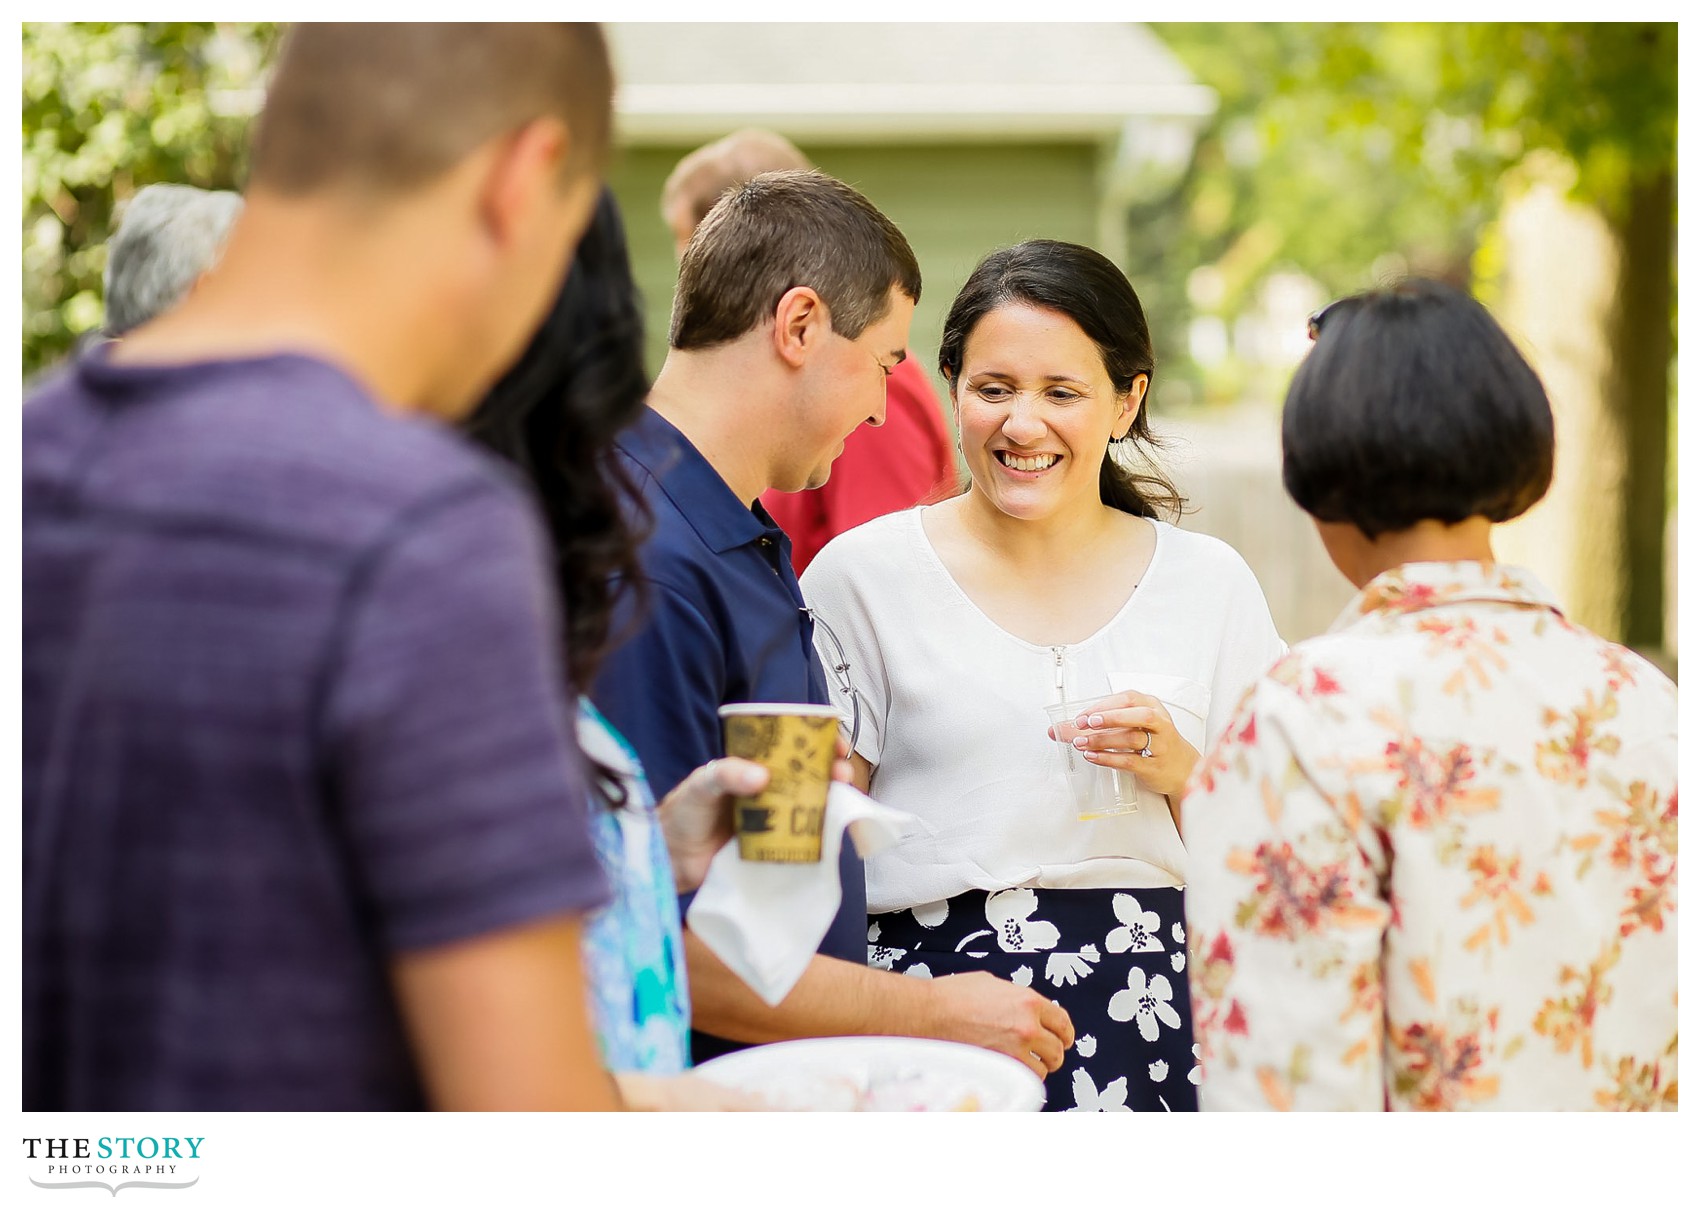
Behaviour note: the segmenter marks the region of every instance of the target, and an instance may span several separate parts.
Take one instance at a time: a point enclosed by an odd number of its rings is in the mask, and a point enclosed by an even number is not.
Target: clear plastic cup
[[[1105,703],[1107,696],[1074,700],[1047,706],[1046,711],[1058,743],[1066,753],[1064,760],[1074,809],[1079,820],[1090,820],[1135,812],[1138,808],[1137,781],[1130,772],[1090,762],[1073,744],[1074,738],[1086,731],[1076,726],[1076,718]]]

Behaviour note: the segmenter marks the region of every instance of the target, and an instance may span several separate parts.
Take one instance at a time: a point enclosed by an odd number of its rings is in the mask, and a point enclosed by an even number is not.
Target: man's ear
[[[480,215],[498,244],[509,245],[537,212],[540,204],[552,199],[564,187],[564,166],[571,142],[567,127],[559,118],[540,117],[492,141],[479,200]]]
[[[775,351],[783,361],[795,368],[800,368],[810,353],[830,330],[830,317],[825,304],[813,288],[800,286],[791,288],[782,296],[775,309],[773,335]]]
[[[1137,417],[1149,384],[1149,375],[1141,374],[1135,377],[1130,392],[1122,401],[1122,407],[1112,430],[1113,436],[1118,439],[1126,436]]]

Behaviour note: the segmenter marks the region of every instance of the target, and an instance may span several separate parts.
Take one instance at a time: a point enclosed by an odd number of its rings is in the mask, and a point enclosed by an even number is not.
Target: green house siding
[[[917,253],[923,276],[923,293],[911,331],[911,355],[933,372],[940,332],[949,303],[979,258],[996,247],[1041,236],[1095,244],[1097,231],[1099,150],[1095,144],[1083,142],[1021,145],[987,144],[846,146],[803,147],[822,169],[858,187],[903,230]],[[667,324],[676,267],[670,237],[659,215],[660,185],[689,146],[673,148],[626,148],[619,156],[609,179],[627,220],[635,273],[646,302],[649,370],[652,376],[665,356]]]

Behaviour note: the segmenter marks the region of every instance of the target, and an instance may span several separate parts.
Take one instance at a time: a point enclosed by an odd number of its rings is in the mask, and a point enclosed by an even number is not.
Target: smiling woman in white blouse
[[[948,316],[939,353],[970,479],[966,491],[950,500],[878,519],[829,543],[802,579],[830,667],[840,667],[839,704],[861,716],[853,761],[873,796],[922,817],[928,831],[868,861],[870,963],[923,977],[984,970],[1042,991],[1071,1015],[1076,1043],[1047,1081],[1047,1110],[1182,1110],[1197,1107],[1181,895],[1189,864],[1178,827],[1179,792],[1243,690],[1284,651],[1253,573],[1228,545],[1157,519],[1182,505],[1171,485],[1153,473],[1134,475],[1111,453],[1117,443],[1149,444],[1146,401],[1155,364],[1143,309],[1123,273],[1098,253],[1075,244],[1034,240],[987,256],[961,290]],[[1068,754],[1049,729],[1048,706],[1087,700],[1077,719],[1083,761],[1131,773],[1132,811],[1082,820],[1069,787]]]
[[[1290,494],[1314,519],[1332,559],[1361,591],[1326,635],[1302,643],[1256,684],[1187,795],[1193,994],[1203,1058],[1205,1109],[1675,1109],[1677,1104],[1676,687],[1650,663],[1568,621],[1553,596],[1527,571],[1495,562],[1490,529],[1533,506],[1552,481],[1553,414],[1539,379],[1484,307],[1445,285],[1417,280],[1340,301],[1311,319],[1315,347],[1293,379],[1283,416],[1284,478]]]

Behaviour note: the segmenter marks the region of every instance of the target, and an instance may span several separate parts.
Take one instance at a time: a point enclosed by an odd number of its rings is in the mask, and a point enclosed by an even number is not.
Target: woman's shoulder
[[[915,565],[917,560],[915,541],[919,526],[919,507],[882,516],[846,531],[829,541],[812,560],[803,576],[803,585],[820,584],[847,577],[865,578],[871,569],[877,569],[888,575]]]
[[[1181,567],[1190,575],[1216,575],[1234,579],[1247,579],[1255,582],[1255,577],[1248,563],[1237,549],[1218,537],[1161,520],[1152,520],[1152,524],[1158,529],[1159,547],[1165,563]]]

